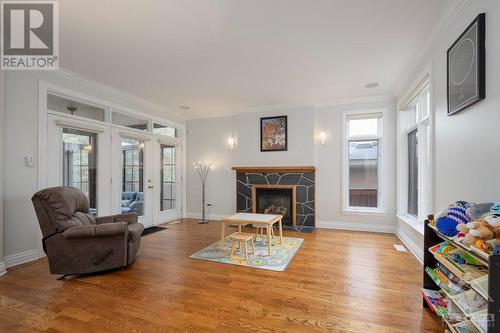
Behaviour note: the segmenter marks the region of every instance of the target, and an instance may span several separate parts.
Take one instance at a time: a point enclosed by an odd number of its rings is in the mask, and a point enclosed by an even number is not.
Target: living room
[[[492,281],[500,280],[500,185],[498,143],[500,72],[500,2],[496,0],[298,0],[102,1],[2,1],[2,45],[0,83],[0,332],[52,331],[291,332],[500,332],[500,307],[495,300],[500,294]]]

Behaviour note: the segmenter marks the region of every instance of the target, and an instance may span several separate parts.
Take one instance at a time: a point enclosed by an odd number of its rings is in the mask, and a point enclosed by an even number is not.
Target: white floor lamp
[[[205,217],[205,206],[206,208],[205,199],[205,191],[206,179],[212,165],[211,163],[203,162],[199,161],[198,163],[193,162],[193,166],[197,171],[200,177],[202,185],[202,218],[200,222],[198,223],[203,224],[209,223],[208,222]]]

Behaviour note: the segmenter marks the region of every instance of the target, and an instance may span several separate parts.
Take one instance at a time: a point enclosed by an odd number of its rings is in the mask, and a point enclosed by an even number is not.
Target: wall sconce
[[[324,130],[320,132],[319,137],[319,138],[321,145],[325,145],[326,141],[326,133]]]
[[[228,138],[228,144],[230,149],[233,150],[234,150],[235,146],[235,140],[233,136],[232,136]]]

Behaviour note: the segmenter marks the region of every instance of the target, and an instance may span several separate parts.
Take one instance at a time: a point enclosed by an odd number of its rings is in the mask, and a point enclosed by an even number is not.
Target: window
[[[97,213],[97,193],[96,189],[97,177],[96,162],[97,158],[97,134],[69,128],[63,128],[63,185],[76,187],[82,191],[86,195],[89,200],[91,211]]]
[[[153,126],[153,133],[171,137],[176,138],[178,137],[178,132],[177,128],[166,126],[156,123],[154,123]]]
[[[408,176],[408,214],[417,217],[418,215],[418,132],[416,128],[408,133]]]
[[[122,172],[122,212],[134,212],[141,216],[144,215],[144,172],[143,168],[144,164],[144,142],[139,140],[121,138],[121,148],[122,154],[121,158]]]
[[[104,108],[98,107],[85,103],[79,101],[58,96],[59,95],[47,94],[47,109],[49,110],[67,114],[70,115],[101,121],[105,121],[105,112]]]
[[[143,142],[135,140],[122,139],[122,157],[123,175],[122,190],[128,192],[143,192],[143,166],[142,168],[143,160]]]
[[[344,209],[358,211],[382,211],[381,180],[381,153],[382,127],[381,125],[382,113],[363,113],[356,112],[345,114],[345,140],[344,144],[345,148],[344,175]]]
[[[398,210],[398,214],[403,217],[412,224],[422,224],[425,218],[432,208],[430,201],[430,188],[431,166],[430,160],[431,126],[430,99],[429,83],[425,82],[420,84],[413,96],[398,114],[398,138],[399,142],[398,165],[398,189],[399,195]]]
[[[128,115],[116,112],[112,112],[112,122],[113,124],[131,128],[139,130],[146,131],[148,130],[148,122],[147,120]]]
[[[175,157],[176,149],[174,146],[166,145],[161,145],[161,189],[161,197],[160,199],[161,211],[171,210],[176,208],[176,162]]]

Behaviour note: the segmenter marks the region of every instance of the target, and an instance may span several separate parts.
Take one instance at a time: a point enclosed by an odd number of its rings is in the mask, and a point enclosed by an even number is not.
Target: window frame
[[[411,97],[406,99],[407,103],[399,107],[397,120],[398,128],[398,163],[397,167],[398,181],[398,218],[411,226],[419,232],[423,234],[423,226],[428,214],[433,210],[432,200],[433,196],[433,129],[432,92],[429,76],[426,76],[418,85]],[[417,217],[408,212],[409,176],[409,157],[408,134],[417,129],[418,137],[418,145],[417,149],[418,163],[418,174]],[[423,105],[427,108],[426,115],[422,118],[419,113]],[[414,112],[415,116],[403,118],[404,112]],[[415,111],[407,111],[414,106]]]
[[[387,182],[387,172],[386,168],[387,154],[387,134],[385,130],[387,119],[387,109],[383,108],[370,109],[347,111],[342,112],[342,214],[387,214],[386,194]],[[378,140],[379,144],[378,179],[378,207],[365,207],[349,206],[349,142],[356,140]],[[350,136],[349,131],[349,120],[358,118],[363,119],[378,118],[377,135],[364,135]]]

